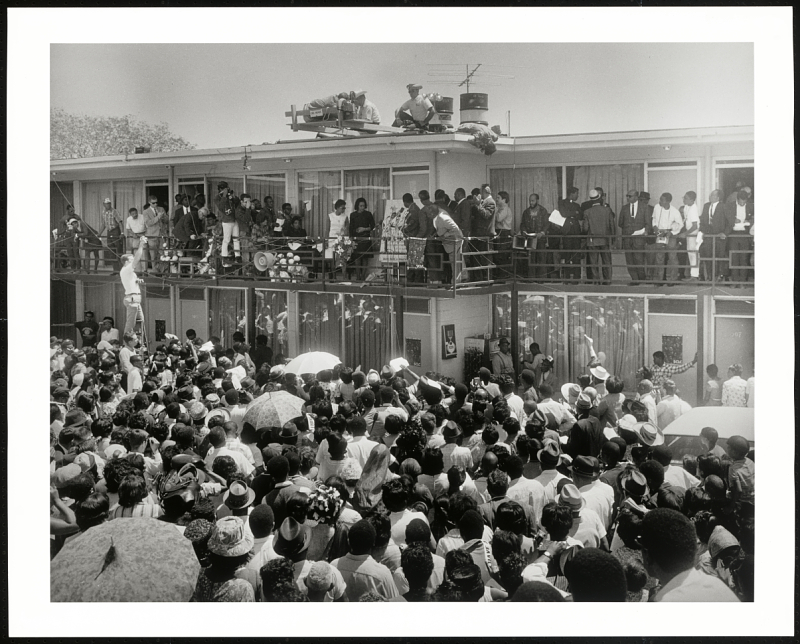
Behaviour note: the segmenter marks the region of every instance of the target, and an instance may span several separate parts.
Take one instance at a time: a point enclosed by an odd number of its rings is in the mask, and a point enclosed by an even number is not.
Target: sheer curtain
[[[498,294],[492,296],[492,323],[493,337],[497,337],[504,336],[509,337],[511,333],[511,298],[510,294]]]
[[[644,297],[575,296],[569,298],[569,326],[570,378],[573,383],[579,375],[588,373],[587,365],[590,360],[589,343],[585,336],[589,336],[593,340],[594,352],[606,354],[602,364],[611,374],[623,378],[626,390],[634,390],[636,385],[635,372],[644,362]]]
[[[281,352],[284,356],[288,355],[288,323],[287,296],[285,291],[278,291],[256,290],[255,310],[255,321],[256,335],[265,335],[268,339],[268,345],[272,350],[274,356]]]
[[[603,188],[606,194],[606,199],[614,213],[618,215],[622,207],[627,203],[625,195],[627,191],[633,189],[639,191],[644,190],[644,166],[640,164],[624,164],[622,165],[606,165],[578,166],[574,168],[574,174],[573,185],[580,190],[579,196],[580,200],[584,201],[589,199],[589,191],[598,186]],[[618,234],[621,234],[621,230],[617,229]]]
[[[60,228],[59,221],[66,215],[66,209],[69,204],[74,204],[73,193],[73,184],[66,182],[60,182],[50,181],[50,230]],[[49,235],[50,239],[52,243],[52,235]]]
[[[490,169],[490,185],[495,196],[500,190],[508,192],[510,197],[510,206],[514,216],[513,231],[518,232],[522,219],[522,212],[527,208],[530,194],[535,193],[539,195],[539,203],[550,212],[556,208],[560,195],[558,181],[561,171],[560,167],[547,167],[543,168]]]
[[[345,188],[345,200],[347,204],[348,213],[353,211],[355,202],[359,198],[363,197],[367,203],[367,210],[373,213],[376,225],[381,223],[385,209],[385,202],[390,196],[390,174],[389,169],[366,169],[364,170],[346,170],[344,174]]]
[[[141,212],[141,205],[144,201],[142,181],[114,181],[114,185],[113,206],[123,218],[123,231],[128,214],[128,210],[134,207]]]
[[[102,218],[101,213],[103,209],[103,200],[107,197],[111,197],[111,186],[110,182],[86,182],[82,184],[82,195],[83,199],[81,209],[77,214],[97,232],[102,226]]]
[[[225,348],[231,348],[233,343],[232,336],[238,330],[247,335],[247,327],[245,313],[245,289],[209,288],[209,335],[215,335],[220,337],[221,345]]]
[[[334,210],[334,202],[341,197],[341,171],[325,171],[298,172],[298,183],[301,204],[299,210],[305,213],[305,227],[309,236],[316,237],[326,236],[328,229],[328,214]],[[305,200],[310,203],[310,213],[304,205]]]
[[[568,373],[567,369],[568,363],[565,343],[564,314],[564,298],[560,296],[548,296],[519,294],[519,320],[518,324],[519,350],[522,358],[528,359],[530,343],[537,342],[542,353],[554,356],[554,371],[557,378],[565,382],[564,375]]]
[[[299,354],[313,351],[325,351],[341,357],[341,314],[342,294],[328,293],[300,293],[298,298],[300,311],[299,320]]]
[[[391,359],[391,314],[389,297],[374,297],[367,295],[345,295],[345,364],[352,367],[361,364],[363,369],[374,368],[378,370]]]
[[[246,182],[247,191],[254,199],[258,199],[264,207],[266,205],[265,201],[267,196],[272,196],[276,212],[281,209],[282,204],[286,202],[286,182],[285,175],[281,174],[272,174],[270,175],[247,175]],[[294,209],[299,211],[299,207]]]

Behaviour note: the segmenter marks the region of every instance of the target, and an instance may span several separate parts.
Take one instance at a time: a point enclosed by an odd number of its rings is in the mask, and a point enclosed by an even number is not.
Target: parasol
[[[288,363],[285,367],[286,372],[297,374],[305,374],[307,373],[316,374],[323,370],[332,369],[342,361],[331,353],[315,351],[299,355]]]
[[[200,570],[200,565],[191,543],[171,524],[148,517],[114,519],[92,528],[65,545],[51,562],[50,574],[51,602],[187,602],[192,596]]]
[[[302,415],[302,409],[305,404],[304,400],[283,390],[268,392],[261,395],[249,404],[242,421],[251,425],[257,430],[262,428],[281,427],[291,420]]]

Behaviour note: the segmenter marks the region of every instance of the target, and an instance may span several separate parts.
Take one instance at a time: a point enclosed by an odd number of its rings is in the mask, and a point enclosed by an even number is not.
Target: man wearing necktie
[[[630,285],[637,285],[646,280],[646,259],[644,251],[646,244],[646,229],[650,225],[648,205],[640,203],[640,194],[637,190],[629,189],[626,194],[627,204],[622,207],[618,220],[618,226],[622,232],[622,244],[625,254],[628,271],[632,280]]]
[[[723,205],[720,201],[721,195],[720,190],[713,190],[709,196],[709,202],[705,203],[700,218],[700,230],[703,234],[703,242],[700,247],[701,264],[705,281],[710,281],[713,275],[719,280],[725,279],[728,274],[727,235],[732,231],[728,229],[728,222],[723,212]]]

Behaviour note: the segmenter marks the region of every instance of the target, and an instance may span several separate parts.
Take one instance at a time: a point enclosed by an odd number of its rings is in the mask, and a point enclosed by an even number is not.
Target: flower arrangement
[[[334,525],[344,504],[344,500],[336,489],[335,489],[322,484],[309,494],[309,504],[307,512],[307,518],[322,524],[330,525]]]
[[[275,264],[267,270],[268,277],[274,282],[298,282],[307,280],[308,270],[302,263],[299,256],[289,252],[285,254],[281,253],[276,256]]]
[[[332,247],[336,258],[336,262],[340,267],[344,268],[349,260],[354,248],[354,242],[350,237],[343,235],[339,235],[334,242]]]

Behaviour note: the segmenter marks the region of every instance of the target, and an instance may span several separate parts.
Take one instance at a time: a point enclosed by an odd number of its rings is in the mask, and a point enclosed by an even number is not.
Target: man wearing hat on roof
[[[505,336],[499,339],[499,352],[492,355],[492,370],[495,376],[505,375],[509,375],[514,382],[516,379],[512,357],[510,354],[510,341]]]
[[[396,118],[393,124],[394,127],[411,126],[421,129],[426,129],[428,124],[435,114],[435,112],[432,102],[427,98],[420,95],[421,85],[412,83],[407,85],[410,98],[399,107],[395,114]]]
[[[373,124],[380,124],[381,118],[377,108],[374,103],[367,99],[365,90],[359,90],[354,92],[355,104],[357,108],[356,118]]]
[[[582,226],[587,237],[588,265],[588,277],[591,283],[609,285],[611,280],[611,258],[610,247],[615,235],[614,214],[610,208],[604,204],[602,194],[596,189],[592,189],[589,193],[591,206],[584,212]]]

